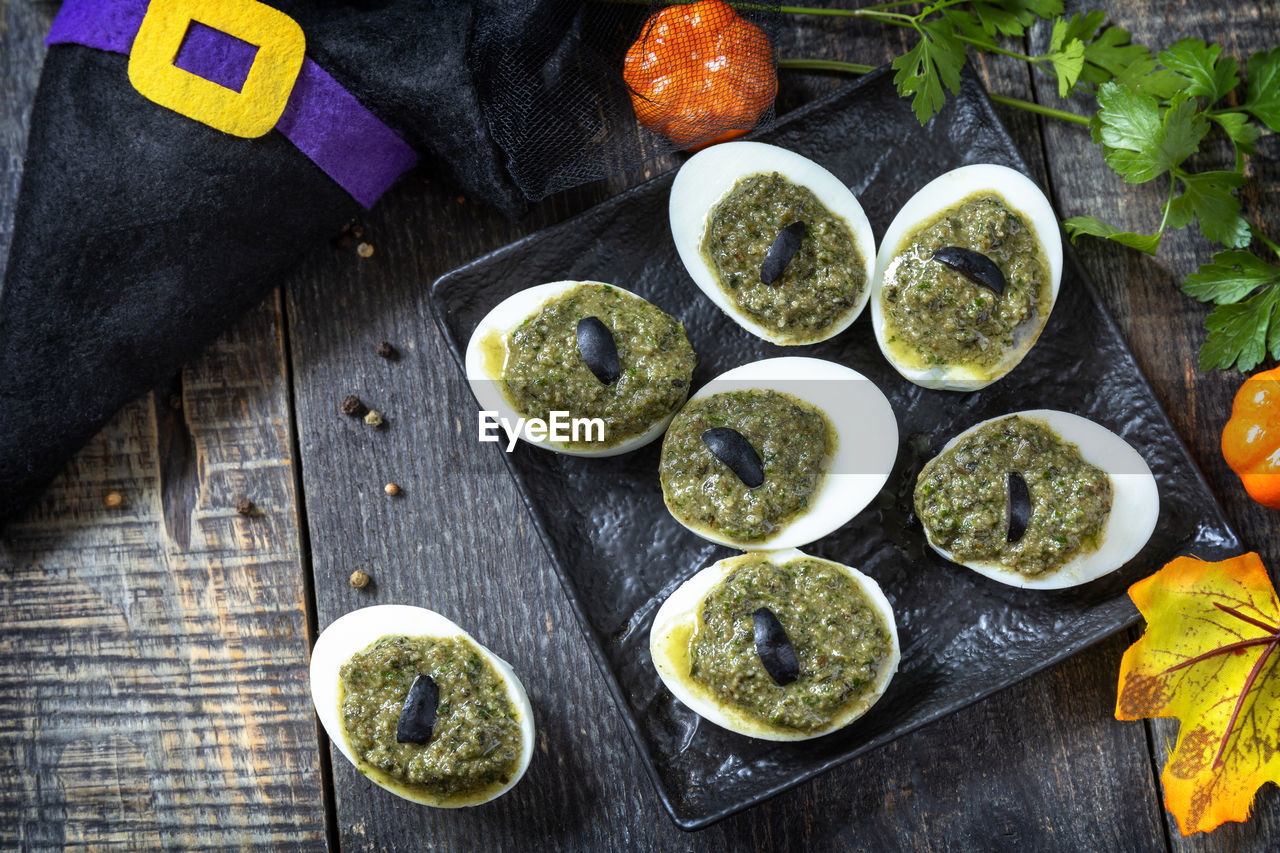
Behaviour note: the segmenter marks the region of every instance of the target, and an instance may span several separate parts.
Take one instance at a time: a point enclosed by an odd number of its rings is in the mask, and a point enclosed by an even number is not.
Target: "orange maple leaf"
[[[1150,577],[1133,584],[1128,593],[1148,623],[1144,635],[1126,651],[1120,666],[1116,718],[1129,721],[1147,717],[1177,717],[1181,723],[1176,745],[1161,775],[1166,807],[1174,816],[1183,835],[1212,830],[1226,821],[1246,820],[1257,789],[1267,781],[1280,782],[1280,678],[1275,678],[1280,642],[1280,604],[1259,555],[1251,553],[1215,563],[1188,557],[1177,558]]]

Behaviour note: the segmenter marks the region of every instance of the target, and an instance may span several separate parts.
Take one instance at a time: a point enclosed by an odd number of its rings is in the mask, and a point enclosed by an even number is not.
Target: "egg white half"
[[[691,401],[720,393],[753,389],[770,390],[790,395],[823,412],[836,432],[836,450],[830,459],[823,479],[807,509],[763,541],[745,543],[687,524],[673,511],[674,519],[708,541],[750,551],[797,547],[820,539],[847,523],[872,501],[886,483],[899,450],[896,418],[886,396],[868,379],[856,371],[834,362],[806,357],[784,357],[748,363],[725,372],[692,395]]]
[[[760,142],[722,142],[692,156],[679,170],[672,186],[669,204],[669,216],[674,242],[681,260],[696,284],[711,301],[747,331],[770,342],[781,345],[799,345],[813,343],[835,336],[845,329],[859,316],[870,297],[876,247],[870,224],[855,196],[840,179],[813,161],[788,150]],[[703,255],[701,245],[713,209],[743,177],[776,172],[793,183],[809,188],[828,211],[845,221],[853,236],[855,246],[864,263],[864,286],[857,302],[819,337],[802,341],[790,340],[786,334],[764,326],[738,308],[720,286],[716,272]]]
[[[985,425],[1015,415],[1045,425],[1062,440],[1076,445],[1083,459],[1105,471],[1111,480],[1113,492],[1112,508],[1104,525],[1097,549],[1077,555],[1057,570],[1040,577],[1029,577],[998,563],[962,562],[934,542],[926,527],[925,531],[930,547],[945,558],[965,566],[991,579],[1013,586],[1032,589],[1061,589],[1086,583],[1120,568],[1140,552],[1153,532],[1159,517],[1159,496],[1156,481],[1143,457],[1123,439],[1108,429],[1086,418],[1057,410],[1040,409],[1011,413],[983,421],[965,430],[947,442],[940,453],[945,452]]]
[[[1018,171],[995,164],[974,164],[954,169],[936,178],[912,196],[893,219],[881,242],[874,270],[871,305],[873,327],[880,350],[902,376],[915,384],[934,389],[968,391],[980,389],[1004,376],[1022,360],[1040,335],[1059,292],[1063,261],[1061,238],[1057,219],[1045,195],[1035,183]],[[995,367],[980,370],[960,365],[943,365],[921,368],[902,360],[886,343],[886,322],[881,297],[886,271],[908,235],[918,227],[948,208],[956,206],[973,194],[988,191],[1002,198],[1008,207],[1031,222],[1049,265],[1051,294],[1049,311],[1036,316],[1015,331],[1015,344]]]
[[[515,293],[495,306],[481,321],[469,339],[464,358],[464,366],[468,380],[482,410],[495,411],[513,425],[522,415],[513,408],[501,390],[501,369],[494,375],[487,369],[484,344],[496,335],[502,340],[504,349],[506,336],[535,314],[548,302],[581,285],[609,286],[617,291],[647,302],[632,292],[618,286],[596,281],[560,281],[533,286]],[[544,438],[530,441],[535,445],[571,456],[606,457],[623,454],[644,446],[662,435],[675,412],[655,423],[643,433],[606,447],[572,447]],[[507,441],[505,432],[498,430],[503,444]]]
[[[892,607],[876,581],[853,567],[807,555],[796,549],[786,549],[766,553],[741,555],[721,560],[701,570],[677,588],[658,610],[650,634],[650,652],[656,670],[666,686],[677,699],[703,718],[723,728],[752,737],[774,741],[795,741],[812,739],[842,728],[867,712],[883,694],[900,664],[900,646]],[[739,563],[762,555],[776,565],[784,565],[796,560],[807,559],[838,566],[852,577],[882,617],[890,635],[890,652],[869,692],[858,701],[845,708],[828,726],[810,734],[767,724],[717,700],[709,690],[691,678],[686,665],[672,655],[672,637],[690,636],[696,628],[701,604],[709,592],[723,581]]]
[[[496,798],[514,786],[525,773],[533,753],[535,734],[532,708],[524,687],[510,666],[455,623],[434,611],[409,605],[376,605],[347,613],[333,622],[320,634],[311,653],[310,674],[311,693],[317,714],[330,738],[343,754],[371,780],[400,797],[429,806],[451,808],[478,805]],[[474,643],[502,678],[521,727],[522,751],[517,770],[506,785],[481,798],[462,802],[444,802],[400,784],[385,784],[379,771],[366,765],[355,756],[347,740],[339,706],[340,669],[351,657],[385,636],[448,638],[463,638]]]

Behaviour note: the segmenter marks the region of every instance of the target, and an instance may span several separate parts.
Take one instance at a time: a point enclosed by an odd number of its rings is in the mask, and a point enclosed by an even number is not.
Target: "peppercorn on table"
[[[359,234],[316,250],[281,289],[160,389],[126,407],[73,460],[36,505],[0,531],[0,697],[0,752],[8,781],[0,801],[0,847],[13,848],[524,849],[1272,849],[1280,844],[1280,793],[1264,786],[1249,821],[1185,840],[1162,805],[1159,778],[1177,721],[1118,722],[1113,717],[1120,654],[1138,632],[1124,632],[1035,677],[703,831],[683,834],[664,813],[499,455],[472,436],[474,402],[427,310],[427,283],[458,265],[575,213],[647,177],[647,172],[556,196],[514,225],[435,181],[402,183],[359,223]],[[306,668],[317,631],[353,609],[383,602],[426,605],[453,618],[522,674],[539,730],[528,774],[508,795],[472,810],[436,810],[401,801],[362,777],[316,725]],[[1177,286],[1209,253],[1198,234],[1169,233],[1156,259],[1085,239],[1075,249],[1245,545],[1280,566],[1280,531],[1272,511],[1253,503],[1223,460],[1217,442],[1241,376],[1195,369],[1205,311]],[[1061,216],[1089,213],[1138,231],[1153,229],[1159,188],[1121,184],[1083,130],[1005,108],[1002,117]],[[0,257],[7,251],[31,104],[55,3],[0,0],[0,58],[6,95],[0,105],[0,144],[9,167],[0,181]],[[1164,45],[1186,36],[1224,42],[1237,57],[1273,45],[1280,9],[1269,3],[1199,5],[1114,1],[1067,9],[1104,8],[1141,43]],[[902,32],[859,21],[794,16],[780,35],[780,53],[878,64],[906,50]],[[1273,234],[1280,230],[1280,141],[1261,138],[1242,201],[1247,215]],[[1018,63],[982,58],[975,65],[989,89],[1033,101],[1056,101],[1056,83]],[[779,115],[845,82],[827,73],[786,71],[780,75]],[[1027,54],[1046,53],[1050,33],[1041,26],[1027,38]]]

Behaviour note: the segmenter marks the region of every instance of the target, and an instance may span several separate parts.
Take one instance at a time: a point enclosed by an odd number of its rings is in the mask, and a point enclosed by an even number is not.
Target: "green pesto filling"
[[[811,733],[830,725],[842,711],[867,698],[891,652],[890,633],[879,611],[854,579],[836,564],[809,557],[778,566],[761,556],[736,567],[704,600],[690,648],[691,676],[720,700],[766,724]],[[781,687],[769,675],[755,649],[752,613],[761,606],[774,611],[792,643],[799,662],[799,678]]]
[[[605,422],[604,441],[568,442],[572,448],[606,448],[643,433],[678,409],[686,397],[696,359],[681,322],[646,301],[607,285],[583,284],[552,300],[507,336],[502,388],[509,402],[523,417],[548,419],[551,411],[567,411],[572,418],[600,418]],[[609,327],[617,348],[621,374],[616,381],[606,386],[593,374],[578,351],[576,333],[578,321],[592,315]]]
[[[801,343],[822,339],[829,327],[846,317],[856,306],[867,284],[864,259],[857,249],[849,224],[828,210],[807,187],[794,184],[776,173],[745,176],[712,210],[700,250],[716,272],[719,286],[738,308],[761,325],[782,334],[790,343]],[[766,286],[760,280],[760,269],[770,246],[784,228],[799,220],[806,224],[806,234],[780,280]]]
[[[932,541],[952,554],[958,562],[992,562],[1031,578],[1054,572],[1076,556],[1096,549],[1112,505],[1112,483],[1105,471],[1083,459],[1076,445],[1063,441],[1044,424],[1013,415],[984,426],[926,464],[918,477],[914,497],[915,509]],[[1016,470],[1026,482],[1031,500],[1031,516],[1026,530],[1017,542],[1008,542],[1008,473]]]
[[[478,799],[509,782],[518,769],[522,751],[522,731],[503,678],[475,644],[463,638],[387,636],[356,654],[340,668],[340,703],[342,724],[350,747],[363,765],[414,791],[447,800]],[[396,729],[405,699],[418,673],[431,676],[439,690],[438,716],[430,740],[424,745],[397,742]]]
[[[1051,301],[1049,266],[1032,226],[995,195],[984,191],[947,210],[909,234],[887,268],[881,298],[888,346],[919,367],[945,364],[987,368],[995,367],[1015,345],[1015,330],[1034,318],[1047,316]],[[931,258],[935,250],[950,246],[965,248],[984,254],[999,267],[1007,282],[1001,296]]]
[[[744,543],[762,541],[805,510],[822,483],[828,458],[835,450],[834,431],[821,411],[789,395],[767,390],[745,390],[712,395],[689,402],[674,419],[664,438],[659,470],[665,501],[671,513],[688,525]],[[708,449],[701,435],[712,427],[731,427],[744,436],[762,460],[765,477],[762,486],[748,488],[737,475]]]

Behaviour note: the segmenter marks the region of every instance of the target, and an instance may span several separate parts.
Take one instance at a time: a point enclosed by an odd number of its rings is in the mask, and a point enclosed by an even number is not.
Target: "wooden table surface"
[[[391,192],[363,222],[373,257],[320,245],[285,285],[161,388],[127,406],[74,458],[37,504],[0,533],[0,847],[39,850],[81,846],[345,849],[974,849],[1257,850],[1280,847],[1280,797],[1270,784],[1260,792],[1251,821],[1185,840],[1162,806],[1159,775],[1177,723],[1117,722],[1113,717],[1118,659],[1138,632],[1122,633],[1023,683],[699,833],[681,833],[665,815],[497,451],[471,435],[473,402],[427,310],[427,285],[450,268],[572,214],[646,176],[632,175],[547,201],[514,225],[436,182],[409,181]],[[371,785],[331,748],[313,716],[305,667],[317,630],[352,608],[390,602],[424,605],[456,617],[522,673],[538,718],[538,746],[527,776],[510,794],[484,807],[454,812],[413,806]],[[1155,260],[1092,240],[1075,248],[1245,544],[1280,566],[1277,517],[1248,500],[1218,452],[1217,438],[1241,376],[1195,369],[1204,308],[1178,292],[1178,284],[1211,250],[1198,234],[1171,234]],[[1157,187],[1126,187],[1106,167],[1083,129],[1003,109],[1002,117],[1062,217],[1088,212],[1139,231],[1157,225]],[[10,243],[30,107],[56,2],[0,1],[0,259]],[[1220,42],[1237,58],[1280,41],[1280,8],[1270,2],[1200,4],[1146,0],[1098,3],[1146,44],[1163,45],[1186,35]],[[880,63],[906,49],[903,32],[851,22],[796,17],[781,44],[783,55]],[[1247,214],[1280,236],[1280,143],[1271,135],[1260,142],[1242,198]],[[1056,104],[1052,81],[1015,62],[980,60],[976,67],[991,90]],[[843,83],[839,76],[783,72],[780,113]],[[389,427],[377,432],[338,414],[338,403],[353,392],[389,415]],[[395,362],[373,354],[384,338],[402,351]],[[1041,53],[1048,36],[1042,27],[1027,40],[1030,52]],[[374,578],[363,591],[347,584],[356,568]],[[248,518],[234,508],[244,496],[259,509]],[[404,489],[394,500],[382,492],[392,480]],[[120,507],[104,505],[111,490],[124,497]]]

